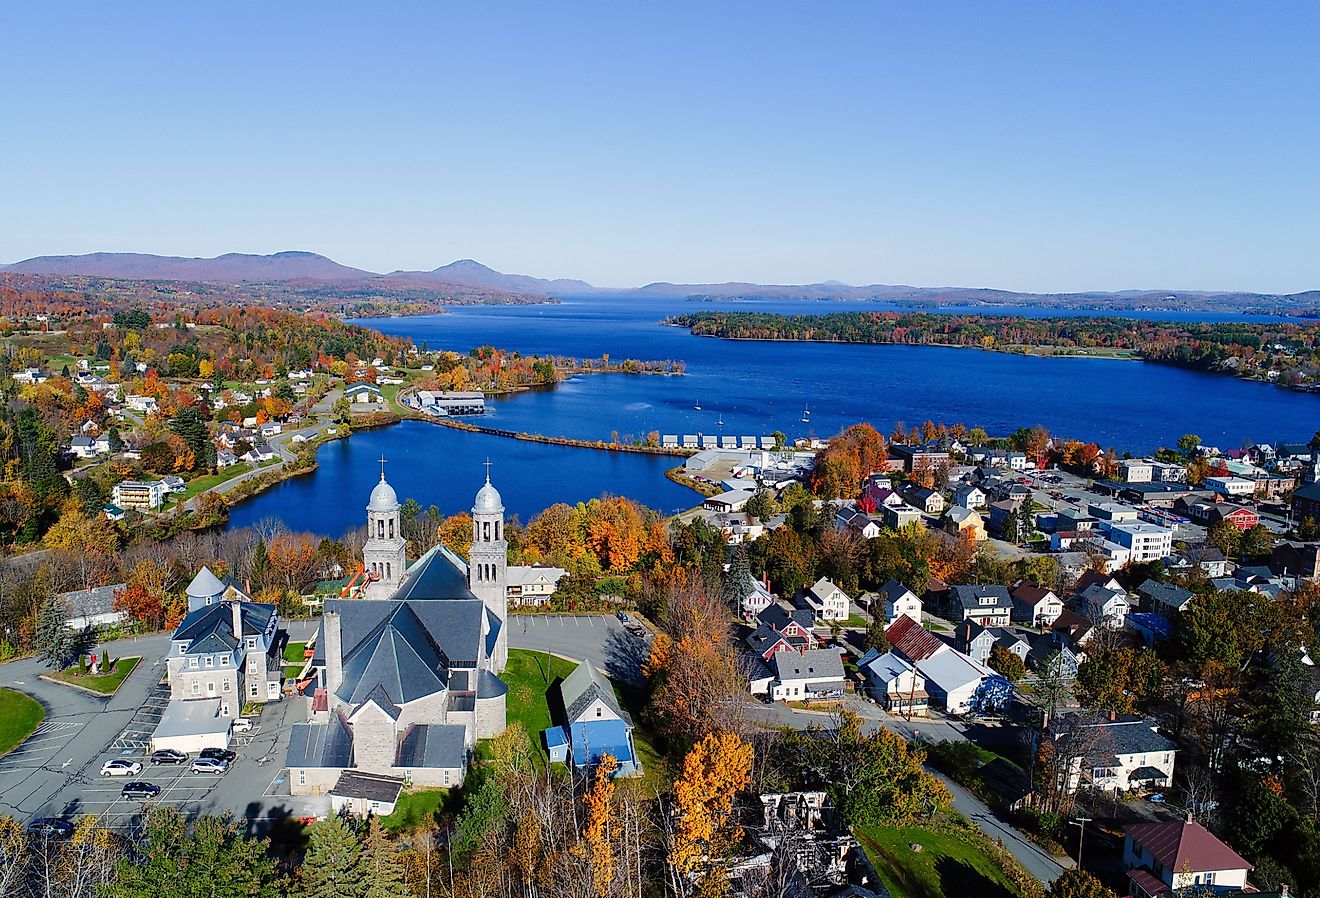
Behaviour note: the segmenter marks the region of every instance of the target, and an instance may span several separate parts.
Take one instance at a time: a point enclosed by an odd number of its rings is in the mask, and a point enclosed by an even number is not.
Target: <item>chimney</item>
[[[334,695],[342,682],[342,650],[340,617],[337,612],[327,612],[323,615],[322,628],[326,669],[326,688],[328,697]]]
[[[236,597],[230,602],[231,608],[231,622],[235,638],[239,641],[241,647],[243,643],[242,610],[240,601]]]

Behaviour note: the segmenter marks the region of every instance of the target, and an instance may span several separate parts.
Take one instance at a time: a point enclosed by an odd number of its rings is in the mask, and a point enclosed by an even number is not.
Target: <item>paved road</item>
[[[169,637],[160,634],[104,644],[113,657],[142,656],[142,660],[113,697],[101,697],[38,678],[48,669],[34,658],[0,664],[0,684],[34,696],[45,708],[48,715],[35,734],[0,761],[0,810],[22,821],[41,816],[96,815],[107,827],[131,826],[139,806],[118,796],[124,779],[99,777],[100,765],[111,757],[144,757],[145,740],[159,719],[164,697],[159,689]],[[164,790],[157,802],[180,806],[194,813],[218,813],[229,810],[256,820],[287,814],[301,815],[298,802],[288,797],[283,771],[277,767],[288,739],[288,725],[306,716],[299,701],[286,700],[268,707],[253,733],[235,739],[239,759],[229,774],[219,778],[189,774],[175,767],[146,768],[139,779],[154,782]],[[295,621],[288,624],[291,639],[304,639],[313,630],[313,622]],[[278,761],[257,766],[255,758],[274,753]]]
[[[992,838],[997,839],[1023,866],[1030,874],[1048,885],[1074,865],[1070,859],[1062,863],[998,816],[974,795],[944,775],[936,773],[953,795],[953,809],[970,819],[984,832]]]

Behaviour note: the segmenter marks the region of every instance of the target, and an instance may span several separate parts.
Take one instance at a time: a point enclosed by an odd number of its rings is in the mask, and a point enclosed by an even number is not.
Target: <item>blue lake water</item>
[[[280,518],[290,529],[335,537],[365,522],[365,504],[379,476],[381,454],[387,458],[386,475],[402,501],[413,497],[424,507],[435,505],[446,515],[468,510],[484,478],[487,457],[492,462],[491,475],[502,496],[508,514],[518,514],[524,523],[542,509],[557,502],[575,503],[607,494],[628,496],[667,513],[696,505],[699,495],[666,479],[663,472],[679,462],[677,458],[579,449],[463,432],[423,422],[405,421],[390,427],[362,431],[320,447],[316,472],[283,482],[233,508],[229,527],[249,526],[269,517]]]
[[[912,426],[928,419],[979,425],[998,435],[1039,422],[1054,433],[1144,454],[1191,431],[1226,449],[1253,440],[1307,440],[1320,426],[1320,397],[1163,365],[1085,358],[1049,359],[952,348],[732,341],[691,336],[686,330],[657,324],[668,315],[703,309],[746,309],[798,313],[897,308],[892,303],[775,301],[695,302],[679,299],[594,296],[545,305],[461,307],[442,315],[358,321],[387,333],[411,337],[419,345],[465,352],[484,343],[530,354],[685,360],[685,376],[608,374],[576,377],[554,387],[493,399],[483,423],[515,430],[593,439],[646,433],[760,436],[779,429],[792,436],[828,436],[857,421],[870,421],[886,433],[897,420]],[[555,501],[575,502],[608,493],[626,495],[665,512],[693,505],[697,496],[662,476],[674,459],[528,443],[407,421],[391,428],[363,432],[321,448],[319,470],[276,487],[234,508],[230,526],[243,526],[274,515],[294,529],[335,536],[360,523],[382,452],[398,494],[452,513],[467,509],[484,473],[481,464],[488,456],[507,506],[525,520]],[[1189,320],[1251,320],[1252,316],[1140,312],[1131,317]],[[1059,310],[993,309],[1050,316]]]
[[[983,426],[993,434],[1039,423],[1056,433],[1142,454],[1192,431],[1223,447],[1239,447],[1244,440],[1309,439],[1320,425],[1320,396],[1157,364],[1084,358],[1040,358],[953,348],[733,341],[694,337],[683,329],[657,325],[666,315],[711,308],[803,313],[896,308],[890,303],[775,301],[718,302],[628,297],[586,297],[533,306],[460,307],[445,315],[357,321],[387,333],[411,337],[419,344],[465,352],[484,343],[533,354],[685,360],[688,373],[682,377],[599,375],[575,378],[555,388],[505,397],[491,403],[487,424],[547,434],[594,438],[659,431],[663,434],[763,435],[779,429],[792,436],[827,436],[854,422],[868,420],[887,433],[896,420],[911,426],[929,419]],[[1141,312],[1130,316],[1163,320],[1278,320],[1258,316]],[[1057,315],[1059,309],[979,309],[952,310]],[[810,425],[800,421],[809,406]]]

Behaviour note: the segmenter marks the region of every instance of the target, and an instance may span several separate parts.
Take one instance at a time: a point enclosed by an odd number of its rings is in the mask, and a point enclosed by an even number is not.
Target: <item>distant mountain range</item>
[[[193,258],[131,253],[104,253],[37,257],[0,267],[0,272],[125,279],[236,283],[323,282],[331,285],[363,282],[402,287],[459,287],[525,296],[557,296],[602,293],[645,296],[669,296],[720,299],[830,299],[877,300],[926,305],[1043,306],[1104,309],[1162,309],[1281,310],[1320,305],[1320,290],[1288,295],[1236,292],[1145,290],[1040,294],[980,288],[880,285],[853,286],[834,281],[802,285],[769,285],[740,282],[689,284],[658,282],[635,288],[601,288],[576,279],[548,279],[500,272],[467,258],[427,271],[398,270],[382,274],[346,266],[313,252],[289,251],[265,255],[231,253],[211,258]]]

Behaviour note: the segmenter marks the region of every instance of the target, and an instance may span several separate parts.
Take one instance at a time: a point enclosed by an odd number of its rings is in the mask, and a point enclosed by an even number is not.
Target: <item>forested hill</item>
[[[737,339],[956,346],[1002,351],[1076,355],[1121,355],[1272,381],[1303,389],[1311,389],[1320,363],[1320,325],[1308,322],[1285,321],[1265,323],[1155,321],[1115,317],[1067,317],[1037,318],[967,314],[953,315],[912,312],[846,312],[821,315],[790,315],[748,312],[703,312],[669,318],[665,323],[689,328],[693,334]]]

